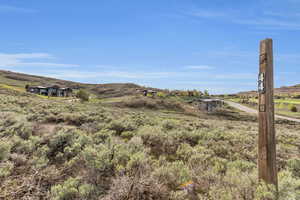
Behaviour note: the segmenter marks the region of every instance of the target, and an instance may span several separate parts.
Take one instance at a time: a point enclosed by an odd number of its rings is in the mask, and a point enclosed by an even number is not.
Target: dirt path
[[[233,102],[229,101],[223,101],[226,103],[230,106],[242,111],[252,114],[256,114],[258,113],[257,110],[247,107],[238,103]],[[300,122],[300,119],[297,119],[283,116],[277,115],[275,115],[275,118],[280,119],[282,119],[296,122]]]

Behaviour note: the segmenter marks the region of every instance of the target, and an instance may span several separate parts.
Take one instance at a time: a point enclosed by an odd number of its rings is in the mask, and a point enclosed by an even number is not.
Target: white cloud
[[[203,70],[210,70],[215,68],[207,65],[191,65],[189,66],[185,66],[186,69],[190,69]]]
[[[153,72],[137,71],[133,72],[123,71],[108,71],[110,70],[102,71],[93,71],[71,70],[43,70],[39,75],[48,76],[61,79],[100,79],[98,78],[118,79],[123,80],[121,79],[141,80],[165,80],[169,81],[173,79],[174,80],[180,80],[188,78],[191,81],[182,81],[182,83],[187,84],[193,85],[198,84],[212,85],[217,84],[223,85],[223,83],[229,84],[234,83],[235,86],[237,80],[256,80],[257,75],[253,73],[238,73],[220,74],[196,72]],[[200,77],[202,81],[197,81]]]
[[[226,86],[237,86],[235,85],[244,86],[255,86],[256,84],[256,82],[241,82],[237,80],[228,82],[228,80],[220,81],[221,80],[213,81],[204,81],[201,80],[197,81],[185,81],[179,82],[179,83],[192,86]]]
[[[257,19],[234,19],[233,22],[238,24],[247,25],[255,25],[260,27],[258,28],[267,29],[272,29],[277,30],[275,29],[282,30],[300,30],[300,26],[298,22],[287,21],[272,19],[265,19],[259,18]]]
[[[264,14],[268,16],[273,16],[283,18],[289,18],[300,17],[300,12],[288,12],[290,13],[283,12],[267,11],[265,11]]]
[[[12,54],[8,54],[0,53],[0,66],[3,67],[20,67],[24,66],[35,67],[77,67],[80,65],[72,64],[53,63],[49,62],[26,62],[26,60],[48,59],[52,59],[55,58],[51,55],[46,53],[28,53]]]
[[[300,59],[300,54],[277,54],[279,55],[274,55],[276,56],[275,58],[280,61],[288,62],[292,62],[299,63]]]
[[[233,10],[225,12],[224,11],[206,10],[198,10],[194,11],[184,12],[184,15],[189,16],[196,18],[212,19],[219,20],[225,20],[229,23],[237,24],[242,25],[248,25],[253,26],[257,29],[270,30],[300,30],[299,20],[300,14],[299,12],[294,12],[290,11],[284,12],[275,12],[270,10],[264,11],[254,16],[251,14],[247,15],[238,11],[233,11]]]
[[[115,78],[136,79],[153,79],[168,78],[172,76],[176,76],[180,75],[180,73],[174,72],[137,72],[117,71],[98,71],[90,72],[86,71],[66,70],[60,70],[50,71],[48,70],[45,75],[51,76],[57,78],[67,79],[74,78],[78,79],[83,78],[87,79],[87,78],[91,79],[96,78]]]
[[[53,63],[37,62],[27,62],[25,63],[17,63],[13,66],[22,66],[37,67],[78,67],[81,65],[73,64],[69,64]]]
[[[215,75],[215,78],[218,79],[229,79],[231,80],[236,79],[234,80],[241,79],[256,79],[257,77],[257,75],[253,73],[234,73],[230,74],[221,74]]]
[[[0,53],[0,58],[8,58],[23,59],[40,58],[53,58],[53,56],[49,54],[45,53],[24,53],[14,54],[10,54]]]
[[[257,75],[255,74],[240,73],[218,74],[194,71],[192,72],[158,72],[136,71],[132,72],[124,71],[111,71],[102,69],[93,71],[83,70],[65,69],[59,70],[39,68],[38,70],[34,70],[17,71],[21,73],[31,73],[37,75],[61,79],[83,82],[96,83],[100,81],[108,83],[115,82],[132,82],[143,85],[152,85],[152,87],[161,87],[162,82],[170,89],[201,89],[199,90],[208,89],[214,93],[228,93],[249,90],[255,87]],[[243,83],[239,81],[243,79]],[[238,87],[242,88],[244,89],[238,89]]]
[[[207,18],[218,18],[222,17],[222,18],[227,16],[227,14],[223,12],[212,11],[208,10],[196,10],[198,11],[186,12],[186,14],[196,17]]]
[[[0,13],[13,13],[11,12],[16,13],[33,13],[37,12],[37,11],[33,9],[25,8],[18,7],[6,5],[0,5]]]

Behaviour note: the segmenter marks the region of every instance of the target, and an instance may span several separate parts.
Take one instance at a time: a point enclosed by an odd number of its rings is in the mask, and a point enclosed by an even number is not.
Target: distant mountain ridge
[[[43,86],[48,85],[57,85],[65,87],[75,88],[79,88],[87,90],[96,95],[100,97],[115,97],[128,95],[132,95],[138,93],[138,91],[145,88],[141,86],[131,83],[122,83],[100,84],[89,84],[70,81],[62,80],[59,79],[27,74],[14,72],[10,71],[0,70],[0,84],[4,84],[19,87],[24,87],[27,85],[34,85],[38,86],[39,85]]]
[[[283,86],[279,88],[275,88],[274,91],[274,95],[287,95],[300,94],[300,84],[296,84],[298,85],[290,86]],[[247,91],[245,92],[241,92],[237,93],[237,95],[246,96],[250,95],[252,96],[257,95],[257,91]]]

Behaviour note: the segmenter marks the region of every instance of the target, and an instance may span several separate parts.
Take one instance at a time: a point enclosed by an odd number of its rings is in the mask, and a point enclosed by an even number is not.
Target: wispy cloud
[[[242,13],[233,10],[229,11],[207,10],[195,10],[184,12],[183,11],[184,15],[189,16],[195,18],[199,18],[215,20],[223,20],[229,23],[252,26],[257,29],[268,30],[300,30],[299,20],[300,16],[300,12],[291,12],[293,11],[285,12],[276,12],[271,10],[263,11],[259,14],[256,13],[255,15]]]
[[[175,77],[181,76],[181,73],[177,72],[147,72],[139,71],[135,72],[121,71],[115,71],[117,70],[109,71],[95,71],[91,72],[87,71],[71,70],[57,70],[53,71],[47,70],[49,71],[45,71],[46,74],[53,77],[57,78],[68,79],[73,79],[71,78],[79,79],[84,78],[84,79],[105,78],[112,78],[131,79],[135,80],[140,79],[161,79],[168,78],[171,76]]]
[[[0,53],[0,66],[3,67],[20,67],[24,66],[33,67],[79,67],[79,65],[73,64],[56,63],[48,62],[41,62],[39,61],[35,62],[29,61],[29,62],[25,60],[29,60],[52,59],[55,57],[51,55],[46,53],[28,53],[12,54],[8,54]]]
[[[218,11],[204,10],[196,10],[194,11],[184,12],[185,14],[196,17],[207,18],[218,18],[222,17],[222,18],[227,16],[227,14],[223,12]]]
[[[40,72],[44,74],[38,74],[56,78],[65,79],[95,79],[104,78],[115,79],[138,80],[173,80],[171,79],[178,80],[182,80],[188,78],[190,79],[189,84],[202,83],[212,83],[212,81],[222,83],[220,82],[224,82],[228,83],[232,82],[231,80],[256,80],[256,74],[248,73],[233,73],[227,74],[229,73],[219,74],[212,73],[194,72],[176,72],[178,71],[161,72],[134,71],[128,72],[130,71],[113,70],[89,71],[79,70],[68,69],[64,70],[44,70]],[[199,78],[202,80],[199,82]]]
[[[180,82],[180,83],[192,86],[226,86],[233,86],[231,85],[237,86],[235,85],[244,86],[255,86],[256,84],[256,82],[241,82],[237,80],[228,82],[227,80],[221,81],[220,80],[214,81],[203,81],[199,80],[201,81],[184,81]]]
[[[207,52],[202,52],[194,53],[198,55],[199,54],[203,55],[204,54],[209,55],[207,56],[219,57],[234,58],[250,58],[257,55],[257,53],[245,51],[238,50],[234,50],[230,49],[231,50],[219,50]]]
[[[257,19],[234,19],[233,22],[238,24],[247,25],[253,25],[257,26],[262,29],[266,29],[281,30],[300,30],[300,26],[299,22],[284,21],[280,20],[272,19],[267,19],[259,18]]]
[[[271,16],[283,18],[299,17],[300,17],[300,12],[288,12],[290,13],[285,12],[271,11],[266,11],[265,10],[264,15],[269,16]]]
[[[214,69],[214,67],[206,65],[188,65],[190,66],[186,66],[183,68],[188,69],[203,70],[209,70]]]
[[[254,79],[258,78],[257,77],[257,75],[253,73],[233,73],[229,74],[219,74],[215,75],[215,78],[218,79],[223,79],[238,80],[238,79],[240,80],[251,79],[249,80]]]
[[[279,53],[274,55],[275,59],[276,60],[286,64],[289,63],[289,64],[291,63],[299,65],[300,63],[300,54],[296,53]]]
[[[33,13],[37,12],[36,10],[28,8],[17,7],[8,5],[0,5],[0,13]]]
[[[15,63],[14,66],[21,66],[38,67],[78,67],[81,65],[73,64],[69,64],[55,63],[39,62],[22,62],[24,63],[20,62],[22,63]]]

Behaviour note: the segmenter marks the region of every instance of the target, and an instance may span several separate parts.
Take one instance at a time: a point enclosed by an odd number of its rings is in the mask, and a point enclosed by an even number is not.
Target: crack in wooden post
[[[260,44],[259,78],[258,82],[259,104],[258,108],[259,112],[259,127],[258,150],[258,169],[259,179],[263,181],[268,184],[272,184],[278,187],[277,173],[276,160],[276,141],[275,137],[274,114],[274,107],[273,92],[274,88],[273,67],[273,44],[272,39],[266,39],[260,42]]]

